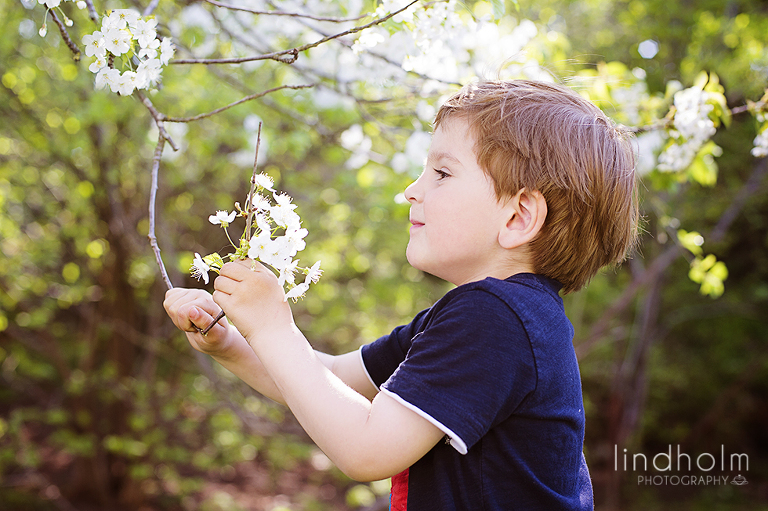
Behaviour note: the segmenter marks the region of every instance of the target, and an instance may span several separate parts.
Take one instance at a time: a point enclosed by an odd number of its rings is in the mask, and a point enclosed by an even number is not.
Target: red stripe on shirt
[[[392,486],[391,485],[390,507],[390,511],[407,511],[408,487],[409,469],[405,469],[404,471],[396,475],[391,478]]]

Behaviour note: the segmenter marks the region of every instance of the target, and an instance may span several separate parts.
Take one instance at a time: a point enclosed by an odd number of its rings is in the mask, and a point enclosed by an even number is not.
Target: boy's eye
[[[434,171],[438,176],[438,180],[441,180],[447,177],[449,177],[449,174],[446,172],[440,169],[433,169]]]

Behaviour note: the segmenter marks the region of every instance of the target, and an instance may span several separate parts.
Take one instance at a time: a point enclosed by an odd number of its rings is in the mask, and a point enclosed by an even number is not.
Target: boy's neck
[[[524,273],[534,273],[533,265],[527,261],[506,261],[505,264],[500,264],[492,267],[486,268],[479,272],[465,276],[455,282],[450,282],[457,286],[473,282],[480,281],[490,277],[503,280],[517,274]]]

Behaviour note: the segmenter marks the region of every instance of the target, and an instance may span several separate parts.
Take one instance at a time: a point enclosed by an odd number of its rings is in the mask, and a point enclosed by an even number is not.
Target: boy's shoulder
[[[484,293],[495,297],[506,303],[514,310],[526,303],[543,302],[562,307],[563,301],[559,294],[562,285],[554,280],[542,275],[530,273],[519,273],[502,280],[491,277],[461,285],[451,290],[439,301],[435,305],[461,299],[470,304],[479,299]]]
[[[428,323],[431,319],[446,313],[460,316],[469,322],[486,321],[489,316],[501,317],[513,315],[522,325],[527,334],[534,337],[544,333],[542,329],[552,332],[556,331],[569,340],[573,333],[571,324],[565,313],[563,298],[558,294],[562,287],[560,283],[543,275],[528,273],[519,273],[502,280],[491,277],[459,286],[451,290],[432,307],[423,318]]]

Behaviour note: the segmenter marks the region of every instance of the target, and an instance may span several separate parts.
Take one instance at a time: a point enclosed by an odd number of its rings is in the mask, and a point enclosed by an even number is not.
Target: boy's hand
[[[206,335],[202,335],[198,329],[205,329],[213,320],[220,310],[208,292],[196,289],[175,288],[167,291],[163,305],[171,319],[177,327],[186,333],[188,340],[194,349],[220,359],[227,359],[237,351],[233,345],[237,340],[232,331],[231,327],[223,317]]]
[[[220,274],[214,281],[213,299],[225,312],[227,317],[231,322],[251,344],[256,340],[278,337],[294,325],[290,307],[286,301],[284,291],[273,272],[260,264],[256,264],[250,259],[226,263],[221,269]]]

